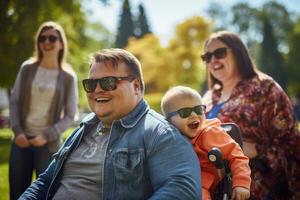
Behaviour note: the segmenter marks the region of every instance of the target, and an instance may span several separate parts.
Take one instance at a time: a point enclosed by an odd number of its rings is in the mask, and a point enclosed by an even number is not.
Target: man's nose
[[[96,87],[94,92],[100,92],[104,90],[102,89],[99,82],[97,82]]]

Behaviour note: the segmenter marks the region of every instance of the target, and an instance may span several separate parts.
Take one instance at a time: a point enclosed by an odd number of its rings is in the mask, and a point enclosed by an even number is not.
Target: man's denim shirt
[[[166,200],[170,199],[191,200],[201,199],[201,185],[199,161],[189,141],[180,134],[178,130],[167,122],[161,115],[150,109],[146,102],[143,99],[132,112],[120,120],[114,121],[111,127],[111,134],[105,157],[103,171],[103,188],[101,188],[103,193],[102,200],[117,200],[153,199]],[[63,169],[63,164],[73,150],[78,146],[85,134],[87,134],[95,124],[99,122],[98,118],[92,113],[87,116],[81,123],[79,128],[72,133],[58,152],[54,156],[53,160],[46,171],[27,189],[20,199],[51,199],[60,185],[60,180]]]

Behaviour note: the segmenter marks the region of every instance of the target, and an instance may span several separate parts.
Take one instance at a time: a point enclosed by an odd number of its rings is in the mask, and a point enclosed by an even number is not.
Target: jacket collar
[[[143,98],[132,111],[126,116],[121,119],[120,120],[121,125],[125,128],[131,128],[135,126],[139,120],[143,117],[146,112],[148,112],[149,108],[148,104],[147,103]]]
[[[149,110],[149,106],[145,100],[143,98],[132,111],[126,116],[118,120],[123,127],[126,128],[130,128],[135,126],[136,124],[144,115]],[[96,113],[91,113],[84,117],[80,124],[80,126],[84,125],[85,124],[89,125],[98,123],[99,121],[99,120],[95,114]]]

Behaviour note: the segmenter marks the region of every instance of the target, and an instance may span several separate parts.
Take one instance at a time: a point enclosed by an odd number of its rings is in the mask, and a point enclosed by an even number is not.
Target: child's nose
[[[194,111],[192,111],[190,115],[190,116],[194,116],[194,117],[199,115]]]

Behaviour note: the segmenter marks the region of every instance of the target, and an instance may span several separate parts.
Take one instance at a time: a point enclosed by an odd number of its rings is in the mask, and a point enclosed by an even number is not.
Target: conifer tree
[[[135,33],[137,38],[141,38],[145,35],[149,33],[151,33],[150,27],[149,27],[147,18],[145,12],[145,10],[142,4],[139,5],[139,10],[138,19],[136,25]]]
[[[261,46],[261,50],[259,62],[259,68],[266,73],[275,79],[280,85],[283,89],[286,89],[287,85],[287,79],[285,74],[283,57],[282,56],[277,47],[277,42],[278,42],[275,37],[274,34],[273,28],[268,18],[264,18],[263,29],[263,40]]]
[[[119,24],[116,38],[115,45],[116,47],[121,48],[125,47],[127,45],[129,37],[134,37],[134,26],[132,18],[131,9],[129,0],[124,0],[124,2],[122,8],[122,12],[121,12]]]

